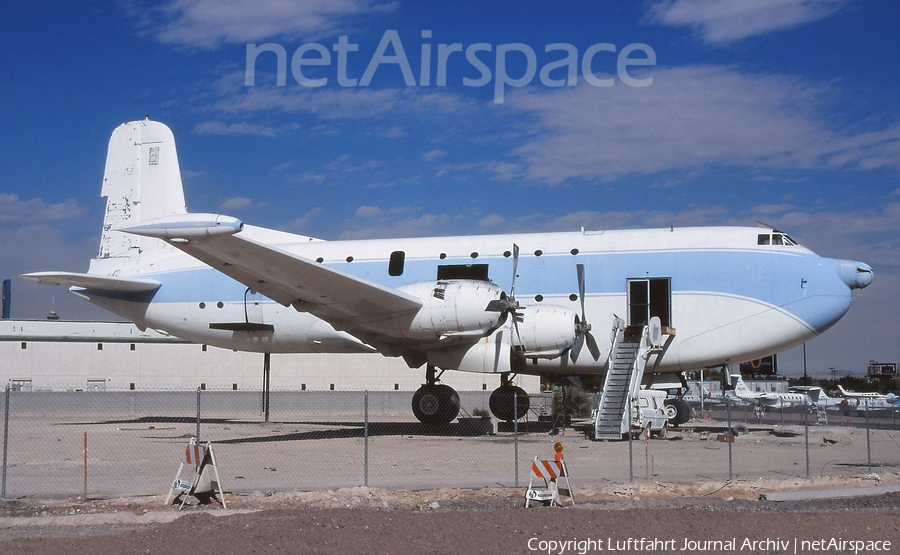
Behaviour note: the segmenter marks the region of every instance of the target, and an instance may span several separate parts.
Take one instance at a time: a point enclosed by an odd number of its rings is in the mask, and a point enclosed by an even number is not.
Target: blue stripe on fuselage
[[[812,295],[849,297],[850,291],[821,258],[809,252],[698,249],[694,250],[667,250],[582,254],[546,254],[539,257],[528,255],[520,258],[516,286],[518,299],[525,304],[533,304],[534,295],[542,295],[548,300],[577,293],[575,264],[585,264],[588,296],[625,294],[627,279],[654,277],[671,277],[672,295],[685,292],[713,293],[754,299],[761,303],[781,307],[815,327],[816,315],[808,313],[805,303],[795,303]],[[489,264],[489,279],[507,289],[511,278],[512,262],[510,258],[483,256],[477,259],[465,258],[440,260],[407,258],[402,276],[388,276],[388,260],[362,260],[331,264],[333,268],[391,287],[436,279],[438,266],[450,264]],[[242,302],[247,287],[211,268],[207,267],[147,275],[162,283],[153,302]]]

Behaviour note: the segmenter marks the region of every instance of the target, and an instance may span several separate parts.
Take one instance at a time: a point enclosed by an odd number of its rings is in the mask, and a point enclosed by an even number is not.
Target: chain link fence
[[[331,489],[361,486],[395,489],[526,487],[534,458],[552,459],[554,443],[561,442],[573,487],[605,486],[643,481],[670,483],[866,475],[879,472],[897,472],[900,461],[894,410],[847,413],[827,411],[828,423],[801,408],[758,412],[752,407],[710,407],[659,439],[637,437],[621,441],[592,441],[590,420],[572,420],[567,427],[552,414],[552,393],[531,396],[530,412],[515,424],[478,416],[488,413],[489,391],[460,392],[461,418],[448,426],[432,427],[417,422],[410,411],[412,391],[272,391],[267,402],[261,391],[82,391],[64,390],[18,391],[7,387],[3,402],[3,455],[2,498],[162,496],[169,490],[191,437],[212,443],[223,488],[232,493]]]

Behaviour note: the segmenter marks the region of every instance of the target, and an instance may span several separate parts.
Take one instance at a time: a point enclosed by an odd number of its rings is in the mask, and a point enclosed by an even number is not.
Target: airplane
[[[869,286],[875,274],[866,263],[820,257],[782,232],[766,227],[686,227],[420,238],[331,241],[254,226],[227,215],[187,211],[173,133],[165,124],[147,119],[120,124],[110,138],[101,194],[107,201],[99,251],[86,273],[50,271],[19,276],[46,285],[67,285],[71,293],[143,328],[154,328],[195,343],[258,353],[373,353],[402,358],[410,368],[425,368],[425,383],[412,397],[413,412],[422,423],[449,424],[459,413],[459,394],[440,380],[445,370],[496,373],[501,385],[491,395],[490,409],[501,421],[526,414],[529,395],[512,380],[520,374],[542,375],[552,380],[603,375],[612,367],[613,332],[618,326],[655,331],[658,344],[647,360],[644,385],[683,383],[682,372],[757,359],[806,342],[833,326],[850,308],[851,291]],[[611,331],[608,345],[593,336],[596,324]]]
[[[693,405],[698,405],[702,404],[709,406],[723,403],[723,398],[720,391],[717,396],[711,392],[702,384],[696,384],[700,390],[699,394],[694,388],[694,384],[690,384],[690,388],[681,398]]]
[[[837,387],[842,396],[850,398],[865,399],[886,399],[890,396],[876,392],[860,392],[849,390],[844,389],[842,385],[838,384]]]
[[[763,406],[772,407],[782,407],[786,405],[805,405],[810,406],[812,402],[809,396],[805,393],[756,392],[750,390],[743,381],[740,374],[732,374],[731,377],[734,387],[733,391],[735,396],[741,400]]]
[[[855,411],[860,414],[869,411],[874,411],[894,409],[900,407],[900,401],[895,394],[882,394],[875,392],[858,392],[844,389],[840,384],[837,387],[840,393],[844,396],[839,403],[841,409],[848,413]]]
[[[821,387],[815,386],[794,386],[789,388],[790,392],[807,395],[809,398],[812,404],[819,408],[828,409],[836,409],[840,404],[842,400],[828,396],[826,392]]]

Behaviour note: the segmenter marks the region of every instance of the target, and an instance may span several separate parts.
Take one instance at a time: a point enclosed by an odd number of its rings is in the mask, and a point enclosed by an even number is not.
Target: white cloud
[[[479,228],[494,228],[498,226],[502,225],[507,221],[504,217],[498,214],[491,214],[486,216],[479,220],[477,224]]]
[[[35,198],[28,200],[23,200],[15,194],[0,193],[0,224],[15,222],[32,221],[40,222],[64,220],[79,217],[88,211],[75,200],[71,199],[65,202],[56,204],[47,204],[42,198]]]
[[[431,162],[446,155],[448,153],[442,149],[432,149],[422,154],[422,158],[424,161]]]
[[[238,123],[228,124],[216,121],[204,122],[196,125],[192,131],[194,134],[209,135],[260,135],[270,137],[275,137],[276,133],[274,129],[270,127],[263,126],[246,123]]]
[[[360,119],[386,115],[391,116],[401,113],[462,113],[470,110],[473,103],[451,93],[436,93],[417,88],[396,88],[376,89],[359,87],[355,88],[333,88],[311,89],[295,84],[279,87],[261,84],[251,87],[243,86],[243,76],[237,81],[234,73],[223,76],[215,90],[220,99],[213,102],[216,109],[223,112],[244,114],[269,111],[290,113],[311,114],[325,120]],[[401,126],[393,125],[388,133],[405,133]]]
[[[507,106],[536,117],[539,133],[513,152],[520,157],[530,180],[557,184],[573,178],[611,180],[634,174],[646,175],[670,170],[693,171],[713,166],[780,169],[900,167],[900,123],[887,123],[884,129],[854,133],[833,129],[819,113],[827,113],[827,98],[836,92],[790,76],[743,73],[733,68],[717,66],[692,66],[653,69],[654,85],[642,88],[617,86],[600,88],[583,85],[566,90],[523,89],[508,96]],[[512,168],[504,168],[504,175],[511,175]]]
[[[314,221],[320,214],[324,212],[324,208],[320,207],[315,207],[299,217],[288,222],[283,226],[280,227],[285,231],[296,233],[304,233],[312,221]]]
[[[306,40],[313,40],[336,32],[347,24],[348,18],[395,9],[397,4],[378,2],[374,0],[306,0],[299,2],[292,0],[174,0],[152,11],[153,22],[147,24],[161,42],[210,48],[223,43],[249,43],[279,37],[300,38]]]
[[[224,211],[231,210],[236,210],[246,208],[253,205],[251,199],[244,197],[235,197],[233,198],[227,199],[219,205],[219,209]]]
[[[384,137],[387,138],[393,139],[405,137],[406,133],[401,126],[396,125],[392,126],[385,132]]]
[[[380,208],[373,206],[361,206],[355,211],[355,216],[363,218],[369,218],[382,216],[383,212]]]
[[[664,0],[651,7],[648,13],[649,19],[663,24],[676,26],[689,25],[708,43],[725,43],[773,31],[793,28],[831,16],[847,7],[852,0]]]

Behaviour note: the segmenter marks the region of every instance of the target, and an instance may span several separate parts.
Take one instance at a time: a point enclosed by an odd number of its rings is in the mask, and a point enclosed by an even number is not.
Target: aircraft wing
[[[417,297],[340,271],[253,239],[237,232],[205,234],[201,231],[182,232],[190,239],[173,236],[180,235],[169,230],[161,232],[162,224],[154,223],[152,227],[123,229],[133,233],[155,236],[168,240],[172,245],[249,287],[253,291],[258,292],[284,305],[292,305],[299,310],[308,312],[334,323],[383,319],[418,310],[423,304]]]
[[[88,289],[134,293],[152,291],[160,287],[160,282],[152,279],[120,277],[70,272],[38,272],[19,275],[19,277],[45,285],[66,285]]]

